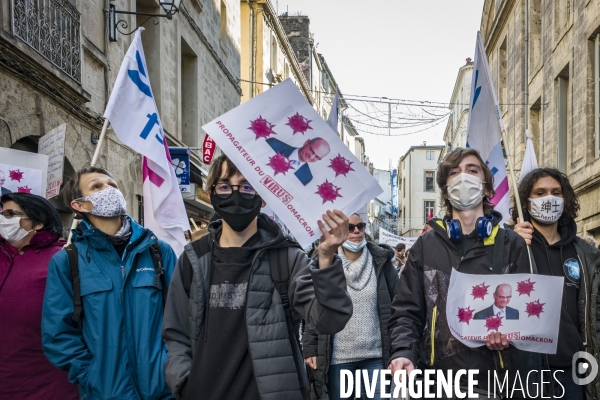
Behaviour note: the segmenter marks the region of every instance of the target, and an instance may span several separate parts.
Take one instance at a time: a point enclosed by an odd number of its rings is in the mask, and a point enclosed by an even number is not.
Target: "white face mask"
[[[450,180],[447,186],[448,195],[448,199],[454,208],[461,211],[474,209],[477,206],[483,201],[483,181],[476,176],[465,173],[461,173]]]
[[[127,203],[122,193],[117,189],[111,186],[107,187],[107,188],[95,193],[76,200],[83,201],[90,201],[94,208],[89,212],[90,214],[102,217],[114,217],[126,214]]]
[[[552,224],[558,221],[562,214],[564,209],[564,198],[558,197],[551,195],[540,197],[541,198],[529,198],[530,204],[530,208],[529,212],[532,218],[533,218],[538,222],[542,224]]]
[[[21,217],[13,217],[9,219],[6,218],[2,215],[0,215],[0,235],[6,240],[11,243],[15,243],[21,240],[31,232],[35,230],[27,231],[20,227],[20,223]]]

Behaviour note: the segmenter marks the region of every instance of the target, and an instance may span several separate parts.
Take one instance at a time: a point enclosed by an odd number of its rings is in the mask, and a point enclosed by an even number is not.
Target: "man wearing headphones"
[[[538,367],[541,357],[520,351],[509,345],[505,335],[498,332],[491,332],[486,339],[486,346],[471,348],[464,345],[452,336],[446,318],[446,303],[450,278],[453,269],[470,274],[480,274],[529,273],[529,265],[525,241],[514,232],[500,228],[501,214],[494,211],[491,199],[494,195],[492,174],[475,149],[456,149],[448,154],[438,168],[437,183],[441,190],[443,202],[447,215],[444,219],[433,219],[430,224],[433,229],[420,236],[412,248],[394,297],[389,325],[392,361],[389,367],[392,371],[405,370],[407,375],[415,368],[457,372],[463,369],[479,369],[477,392],[482,394],[478,398],[487,398],[488,388],[487,375],[495,370],[498,377],[503,378],[505,373],[509,372],[509,382],[514,382],[513,375],[516,367],[529,370]],[[522,392],[514,392],[514,398]]]

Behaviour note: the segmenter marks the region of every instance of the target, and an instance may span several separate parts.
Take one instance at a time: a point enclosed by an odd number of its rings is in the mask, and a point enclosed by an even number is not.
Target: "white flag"
[[[472,77],[469,118],[467,132],[467,147],[478,150],[482,158],[486,163],[494,176],[494,189],[496,193],[491,201],[496,211],[500,212],[503,216],[502,222],[507,222],[510,217],[510,192],[508,178],[502,148],[501,140],[504,127],[495,91],[485,50],[480,32],[478,31],[474,59],[474,69]]]
[[[527,174],[533,170],[538,168],[537,158],[536,157],[534,148],[528,130],[526,130],[526,143],[525,152],[522,164],[518,183],[520,184],[522,180]]]
[[[183,231],[190,229],[183,201],[170,158],[160,119],[151,88],[141,40],[141,27],[136,33],[123,61],[104,115],[111,123],[113,129],[120,140],[134,150],[142,154],[143,160],[144,225],[160,239],[170,244],[177,255],[181,253],[186,242]]]
[[[339,97],[337,87],[336,89],[335,96],[332,105],[331,110],[329,114],[327,122],[336,133],[337,135],[338,131],[338,103]]]

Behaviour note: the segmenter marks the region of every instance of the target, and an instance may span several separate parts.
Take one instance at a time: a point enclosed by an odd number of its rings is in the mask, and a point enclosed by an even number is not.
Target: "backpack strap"
[[[271,272],[271,276],[275,286],[281,298],[284,309],[286,314],[286,318],[289,322],[288,327],[291,327],[291,317],[288,294],[289,280],[290,277],[289,272],[287,255],[289,250],[285,247],[269,251],[269,263]],[[293,330],[289,331],[293,333]]]
[[[158,241],[156,241],[149,247],[152,258],[155,272],[154,285],[155,288],[159,288],[162,283],[162,295],[163,309],[165,307],[168,291],[162,257]]]
[[[186,253],[185,249],[182,255],[182,278],[184,286],[185,292],[189,295],[194,274],[192,265],[190,260]],[[210,244],[210,235],[206,235],[195,241],[191,243],[193,250],[198,258],[202,257],[202,256],[211,251]]]
[[[504,248],[505,230],[502,228],[498,228],[497,234],[495,238],[492,256],[493,258],[492,269],[492,273],[497,275],[502,273],[503,258],[504,252]]]
[[[72,319],[76,324],[80,324],[83,308],[82,306],[80,282],[78,266],[78,251],[76,245],[72,243],[65,247],[68,257],[70,268],[70,274],[73,290],[73,314]]]

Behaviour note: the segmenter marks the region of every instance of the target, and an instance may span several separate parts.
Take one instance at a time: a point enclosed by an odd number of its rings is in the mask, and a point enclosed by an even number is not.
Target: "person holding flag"
[[[154,233],[137,224],[126,212],[126,201],[110,172],[98,167],[86,167],[76,172],[73,178],[65,184],[61,194],[64,204],[84,218],[72,235],[72,244],[55,254],[50,261],[42,312],[42,342],[45,355],[54,366],[67,372],[70,381],[79,385],[80,397],[87,399],[154,400],[172,398],[165,381],[163,367],[168,358],[166,346],[160,335],[166,291],[173,272],[176,256],[168,244],[157,239]]]
[[[392,302],[392,313],[389,324],[392,360],[389,367],[392,371],[405,370],[408,375],[414,368],[457,371],[464,369],[478,369],[480,378],[495,371],[502,380],[508,370],[510,382],[514,382],[514,374],[518,368],[528,372],[541,366],[541,357],[536,357],[510,346],[505,335],[499,332],[491,332],[486,339],[486,346],[478,348],[467,347],[453,337],[446,319],[446,305],[450,276],[453,270],[473,274],[528,273],[529,266],[525,241],[514,232],[504,230],[499,226],[503,216],[496,211],[490,200],[494,194],[494,179],[492,173],[475,149],[456,149],[448,154],[439,167],[436,175],[447,216],[443,219],[434,218],[429,221],[432,230],[420,236],[412,247]],[[488,393],[487,379],[479,379],[478,393]]]
[[[597,357],[599,346],[597,338],[599,332],[597,294],[600,281],[600,250],[588,243],[577,235],[577,226],[575,221],[580,207],[577,196],[566,175],[553,168],[537,168],[522,176],[519,189],[524,220],[520,221],[517,211],[518,203],[513,203],[513,220],[518,222],[514,228],[515,232],[522,236],[530,247],[534,264],[539,274],[564,277],[563,297],[558,337],[557,353],[548,355],[547,360],[554,377],[554,396],[572,400],[582,400],[586,398],[600,398],[599,377],[584,385],[576,384],[573,379],[577,371],[573,371],[575,356],[579,352],[587,352],[592,357]],[[596,320],[596,324],[587,322]]]

